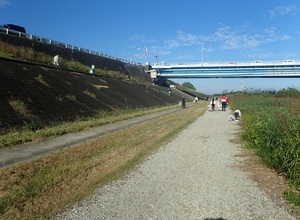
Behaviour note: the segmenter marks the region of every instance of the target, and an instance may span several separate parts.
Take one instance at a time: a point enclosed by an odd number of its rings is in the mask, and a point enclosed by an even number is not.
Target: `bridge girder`
[[[279,64],[257,65],[225,65],[227,66],[221,65],[204,66],[198,65],[199,66],[191,65],[174,65],[154,66],[152,67],[155,74],[158,78],[273,78],[292,77],[296,78],[300,77],[300,63],[295,63],[291,64]]]

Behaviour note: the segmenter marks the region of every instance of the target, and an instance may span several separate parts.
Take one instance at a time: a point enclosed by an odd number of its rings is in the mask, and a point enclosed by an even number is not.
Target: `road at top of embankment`
[[[93,195],[74,207],[57,216],[57,219],[185,219],[223,220],[228,219],[268,219],[272,220],[295,219],[283,203],[275,200],[260,187],[258,183],[251,179],[245,172],[240,169],[240,165],[244,163],[246,158],[242,156],[242,146],[235,141],[240,128],[238,122],[228,120],[229,111],[217,111],[213,112],[207,112],[169,142],[162,147],[123,179],[115,181],[96,190]]]

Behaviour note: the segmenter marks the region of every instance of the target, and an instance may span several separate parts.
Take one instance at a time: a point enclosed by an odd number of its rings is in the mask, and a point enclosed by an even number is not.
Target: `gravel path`
[[[239,129],[238,122],[228,122],[229,112],[215,111],[217,112],[207,112],[171,141],[164,146],[125,178],[114,182],[98,189],[92,196],[73,208],[59,215],[56,219],[186,219],[213,219],[217,220],[228,219],[270,219],[274,220],[291,219],[296,219],[264,192],[259,187],[256,182],[249,179],[245,173],[238,169],[237,165],[241,163],[243,159],[235,156],[240,153],[240,146],[231,141],[236,135]]]

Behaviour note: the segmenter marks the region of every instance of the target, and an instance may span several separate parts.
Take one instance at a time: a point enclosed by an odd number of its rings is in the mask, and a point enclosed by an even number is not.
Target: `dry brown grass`
[[[42,159],[29,163],[1,170],[0,181],[0,219],[21,219],[49,218],[55,213],[60,211],[91,194],[95,188],[100,186],[114,179],[121,177],[161,146],[162,143],[168,140],[205,112],[206,108],[204,103],[165,116],[112,133],[78,146],[68,148],[45,157]]]

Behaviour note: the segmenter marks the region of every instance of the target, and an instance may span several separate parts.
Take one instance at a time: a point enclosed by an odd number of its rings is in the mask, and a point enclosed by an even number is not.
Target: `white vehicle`
[[[284,64],[290,64],[295,63],[295,60],[286,60],[285,59]]]
[[[252,64],[254,65],[258,64],[262,64],[262,61],[253,61]]]

